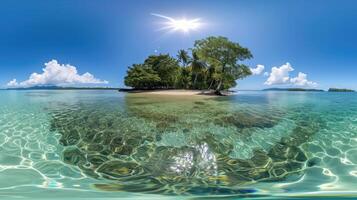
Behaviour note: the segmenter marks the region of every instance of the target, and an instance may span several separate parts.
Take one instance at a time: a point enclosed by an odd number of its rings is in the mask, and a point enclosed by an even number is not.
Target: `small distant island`
[[[301,88],[266,88],[268,89],[263,89],[263,91],[301,91],[316,92],[323,92],[325,91],[321,89],[317,89]]]
[[[342,88],[330,88],[329,87],[328,92],[355,92],[355,90]]]
[[[134,64],[127,70],[127,74],[124,79],[125,85],[132,88],[126,90],[137,91],[167,90],[171,89],[185,90],[210,91],[214,94],[219,95],[224,95],[225,91],[237,85],[236,80],[244,78],[252,74],[248,66],[238,62],[240,62],[253,57],[250,51],[239,44],[231,41],[224,37],[209,37],[204,39],[195,41],[194,46],[190,51],[183,50],[179,50],[176,58],[172,57],[168,54],[151,55],[146,58],[143,63]],[[120,90],[125,91],[125,89]]]

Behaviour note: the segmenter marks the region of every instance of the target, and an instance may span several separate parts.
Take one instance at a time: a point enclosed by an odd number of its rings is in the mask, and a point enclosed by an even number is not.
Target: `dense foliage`
[[[178,54],[176,59],[167,54],[153,55],[149,56],[142,64],[133,64],[128,70],[125,79],[125,85],[138,89],[155,89],[159,88],[166,89],[170,88],[191,89],[214,89],[218,94],[222,90],[231,88],[236,86],[236,80],[244,78],[252,74],[248,66],[238,63],[241,61],[252,58],[252,55],[248,49],[242,47],[237,43],[232,42],[224,37],[208,37],[208,38],[196,41],[193,48],[190,50],[191,56],[187,50],[179,50]]]
[[[355,91],[351,89],[339,88],[329,88],[329,90],[327,91],[332,92],[355,92]]]

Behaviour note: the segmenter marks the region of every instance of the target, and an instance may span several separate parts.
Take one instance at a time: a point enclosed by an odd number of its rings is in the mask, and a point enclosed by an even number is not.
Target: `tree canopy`
[[[136,88],[142,88],[149,89],[154,88],[158,85],[161,80],[157,72],[152,69],[151,67],[144,64],[135,64],[127,70],[127,75],[124,80],[126,85]]]
[[[223,37],[208,37],[208,38],[196,41],[194,45],[193,52],[197,54],[200,59],[201,59],[214,69],[210,69],[214,72],[211,79],[216,89],[217,93],[223,89],[228,89],[228,88],[236,86],[236,80],[241,79],[247,76],[251,75],[251,71],[246,65],[242,64],[238,64],[238,61],[243,61],[243,60],[252,58],[252,55],[248,49],[241,47],[238,43],[230,42],[227,38]]]
[[[141,64],[135,64],[129,67],[125,80],[125,85],[138,89],[151,89],[166,88],[189,89],[214,89],[218,95],[220,91],[236,86],[236,80],[244,78],[251,75],[250,67],[239,62],[252,58],[252,55],[249,49],[243,47],[236,43],[230,41],[224,37],[209,37],[204,39],[195,41],[194,46],[191,50],[191,57],[188,51],[184,50],[179,50],[176,59],[167,54],[151,55]]]

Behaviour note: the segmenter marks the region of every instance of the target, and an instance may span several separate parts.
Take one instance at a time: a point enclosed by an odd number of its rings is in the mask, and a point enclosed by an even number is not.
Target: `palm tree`
[[[206,67],[206,65],[203,61],[202,62],[199,58],[196,52],[193,51],[192,54],[192,59],[191,63],[192,71],[195,76],[193,84],[193,87],[197,87],[196,86],[197,79],[199,74],[202,73],[203,69],[207,68]]]
[[[181,63],[181,74],[180,76],[181,80],[179,81],[182,87],[186,89],[190,88],[191,80],[191,67],[189,67],[189,63],[190,64],[192,60],[187,51],[182,49],[178,51],[177,58],[178,62]]]
[[[179,62],[181,63],[183,67],[185,67],[191,62],[191,58],[189,56],[187,51],[182,49],[178,51],[177,57]]]

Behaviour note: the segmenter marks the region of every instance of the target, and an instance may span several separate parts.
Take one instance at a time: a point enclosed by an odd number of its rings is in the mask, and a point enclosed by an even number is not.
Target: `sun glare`
[[[194,19],[188,19],[184,18],[180,19],[176,19],[166,16],[160,14],[156,14],[154,13],[151,15],[162,18],[166,20],[167,21],[163,22],[163,28],[162,26],[161,30],[168,30],[173,32],[178,31],[185,32],[183,33],[188,33],[193,30],[198,30],[202,25],[201,19],[198,18]]]

